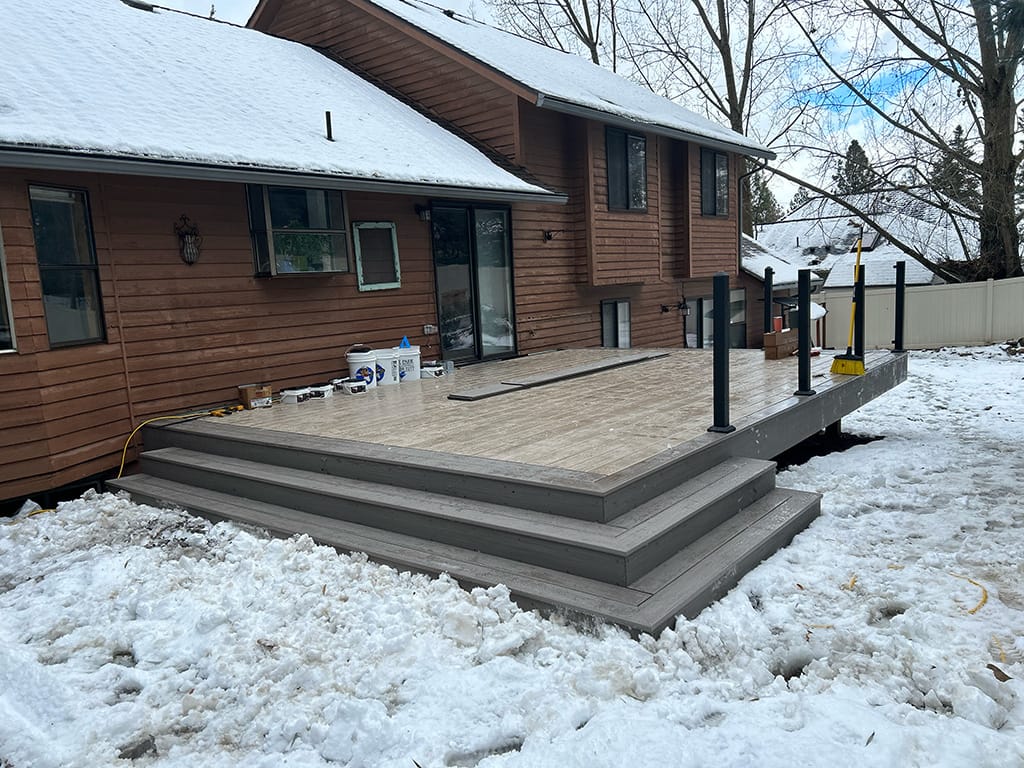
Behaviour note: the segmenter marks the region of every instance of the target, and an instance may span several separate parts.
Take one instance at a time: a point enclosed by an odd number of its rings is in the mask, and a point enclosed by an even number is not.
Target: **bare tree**
[[[577,53],[582,48],[595,64],[608,66],[614,71],[616,67],[616,47],[615,0],[490,0],[489,4],[494,10],[499,23],[505,28],[527,38],[559,50]],[[610,38],[607,53],[602,57],[602,48],[606,46],[605,34]]]
[[[836,151],[837,122],[857,123],[869,116],[879,134],[875,143],[887,156],[875,164],[881,188],[908,193],[957,218],[975,218],[979,234],[977,253],[966,253],[965,276],[977,279],[1010,277],[1022,274],[1020,251],[1020,214],[1014,205],[1015,177],[1024,159],[1024,147],[1014,148],[1015,139],[1024,129],[1019,111],[1022,103],[1021,60],[1024,53],[1024,25],[999,23],[1015,10],[1020,0],[950,2],[941,0],[846,0],[839,6],[832,0],[794,0],[786,9],[820,63],[823,73],[818,87],[804,97],[815,106],[816,120],[793,133],[822,160]],[[941,156],[954,161],[981,180],[981,193],[976,211],[970,211],[932,193],[927,180],[929,164]],[[952,143],[951,122],[970,126],[966,132],[981,151],[976,159],[971,141]],[[919,253],[915,258],[934,267],[934,263]],[[853,211],[869,221],[868,212]]]

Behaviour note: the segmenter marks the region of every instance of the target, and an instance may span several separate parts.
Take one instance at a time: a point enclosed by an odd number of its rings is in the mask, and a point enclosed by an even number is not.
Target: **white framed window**
[[[13,313],[10,301],[10,295],[3,243],[2,230],[0,230],[0,353],[16,350],[16,343],[13,324]]]
[[[257,275],[310,274],[349,272],[347,228],[342,191],[291,187],[249,185],[247,189],[250,223]]]
[[[628,299],[601,301],[601,322],[602,346],[613,348],[631,348],[631,332],[630,303]]]
[[[31,185],[29,191],[34,239],[49,342],[52,348],[102,342],[106,339],[100,290],[99,271],[95,250],[87,194],[82,190]]]
[[[393,222],[354,222],[353,227],[353,236],[356,260],[359,291],[367,291],[401,288],[401,280],[396,227]]]

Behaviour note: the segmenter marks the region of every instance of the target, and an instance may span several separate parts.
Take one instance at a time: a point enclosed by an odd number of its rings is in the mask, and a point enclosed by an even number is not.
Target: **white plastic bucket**
[[[296,404],[303,403],[309,400],[311,392],[309,388],[294,388],[281,390],[281,403],[286,404]]]
[[[376,386],[377,377],[376,372],[376,355],[373,351],[361,352],[350,352],[347,353],[346,357],[350,373],[349,377],[353,380],[362,379],[366,384],[368,389]]]
[[[376,359],[377,379],[378,386],[383,386],[397,384],[399,383],[399,355],[392,349],[379,349],[374,351]]]
[[[405,382],[414,381],[419,379],[421,375],[421,365],[420,350],[419,346],[411,346],[409,347],[394,347],[393,350],[398,356],[399,370],[399,382]]]

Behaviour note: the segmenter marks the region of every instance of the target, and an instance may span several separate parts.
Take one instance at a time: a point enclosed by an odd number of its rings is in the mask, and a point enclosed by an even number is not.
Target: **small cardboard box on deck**
[[[782,359],[789,356],[797,350],[798,342],[798,335],[796,331],[791,329],[786,329],[781,331],[768,333],[764,334],[764,347],[765,359]]]
[[[271,407],[272,403],[272,387],[268,385],[258,384],[247,384],[238,386],[239,399],[243,406],[248,409]]]

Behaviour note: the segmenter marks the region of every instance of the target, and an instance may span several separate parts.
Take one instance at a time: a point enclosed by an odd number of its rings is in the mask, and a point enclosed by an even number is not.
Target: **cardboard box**
[[[238,387],[239,396],[239,400],[246,409],[250,409],[267,407],[271,407],[272,403],[272,387],[268,385],[258,384],[246,384]]]
[[[798,345],[798,335],[796,331],[789,329],[781,331],[764,334],[764,349],[765,359],[783,359],[796,352]]]

